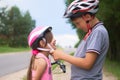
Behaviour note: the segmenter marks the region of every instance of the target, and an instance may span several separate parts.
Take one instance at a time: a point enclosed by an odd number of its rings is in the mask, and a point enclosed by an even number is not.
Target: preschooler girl
[[[51,67],[51,63],[49,58],[49,54],[51,50],[52,52],[51,46],[54,46],[51,44],[55,44],[53,40],[53,36],[51,31],[52,29],[53,28],[48,26],[46,27],[37,27],[33,29],[30,33],[28,37],[28,43],[29,45],[32,49],[32,55],[30,63],[29,70],[28,68],[27,80],[52,80]],[[55,46],[54,47],[55,49]]]

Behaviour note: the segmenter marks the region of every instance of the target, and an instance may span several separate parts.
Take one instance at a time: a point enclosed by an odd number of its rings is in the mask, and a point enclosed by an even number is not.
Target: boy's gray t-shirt
[[[87,52],[95,52],[99,55],[98,56],[96,60],[94,65],[91,70],[86,70],[76,66],[72,65],[71,68],[71,80],[102,80],[102,69],[105,57],[108,50],[109,44],[109,40],[108,33],[104,26],[102,24],[104,23],[98,23],[98,24],[93,27],[95,28],[93,28],[91,33],[87,39],[86,40],[82,40],[75,54],[74,55],[75,57],[79,57],[84,58]]]

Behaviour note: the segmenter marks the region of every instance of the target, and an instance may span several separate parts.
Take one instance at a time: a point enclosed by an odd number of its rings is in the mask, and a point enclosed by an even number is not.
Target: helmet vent
[[[95,7],[96,6],[92,6],[88,9],[91,9]]]
[[[80,10],[82,8],[77,7],[73,10]]]
[[[89,3],[94,3],[96,1],[94,0],[92,1],[87,2]]]
[[[76,1],[79,2],[81,2],[81,0]]]
[[[98,5],[93,9],[98,9],[99,6]]]
[[[75,5],[73,5],[69,7],[68,10],[69,10]]]
[[[86,7],[90,6],[86,4],[81,4],[80,6]]]

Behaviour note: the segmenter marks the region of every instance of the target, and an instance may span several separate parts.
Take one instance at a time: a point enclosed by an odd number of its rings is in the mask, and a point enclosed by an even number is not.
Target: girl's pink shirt
[[[44,55],[40,53],[39,52],[36,56],[40,57],[44,59],[45,59],[45,60],[47,63],[47,67],[44,73],[43,74],[41,79],[39,80],[52,80],[51,65],[51,63],[49,59]],[[32,70],[32,80],[33,80],[35,75],[36,75],[36,71],[34,70]]]

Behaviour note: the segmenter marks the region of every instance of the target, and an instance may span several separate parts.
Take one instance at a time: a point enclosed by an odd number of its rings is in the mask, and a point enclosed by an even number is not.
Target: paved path
[[[22,70],[9,74],[5,76],[0,77],[0,80],[23,80],[24,76],[26,76],[27,70],[28,69],[23,69],[25,70]]]
[[[70,80],[70,70],[71,72],[70,68],[70,64],[66,62],[65,63],[65,64],[67,68],[66,72],[67,71],[66,73],[62,73],[62,72],[58,66],[53,72],[53,80]],[[104,80],[117,80],[117,78],[113,76],[113,75],[109,73],[104,71],[103,74],[104,72],[103,79]]]
[[[66,73],[63,73],[61,69],[60,69],[58,65],[53,71],[53,80],[70,80],[70,75],[71,71],[70,68],[70,64],[66,62],[64,63],[66,66]]]
[[[66,66],[66,73],[63,73],[61,69],[58,67],[60,66],[56,67],[56,69],[54,69],[52,73],[53,73],[53,80],[70,80],[70,64],[66,62],[64,63]],[[1,77],[0,76],[0,80],[23,80],[23,77],[26,76],[27,70],[28,69],[24,69],[24,70],[19,71],[5,76]],[[103,80],[116,80],[118,79],[111,74],[104,71],[104,73]]]
[[[30,52],[13,52],[15,53],[1,54],[0,55],[0,77],[5,75],[8,74],[21,70],[27,68],[29,64],[30,58]]]
[[[58,67],[60,66],[56,67],[56,69],[52,71],[53,75],[53,80],[70,80],[70,72],[71,74],[70,70],[71,72],[70,68],[70,64],[66,62],[64,63],[66,66],[66,73],[63,73],[61,69]],[[23,80],[23,77],[26,76],[27,72],[27,70],[25,67],[24,69],[10,74],[3,76],[0,77],[0,80]],[[103,76],[103,80],[116,80],[118,79],[111,74],[104,71],[103,70],[104,75]]]

